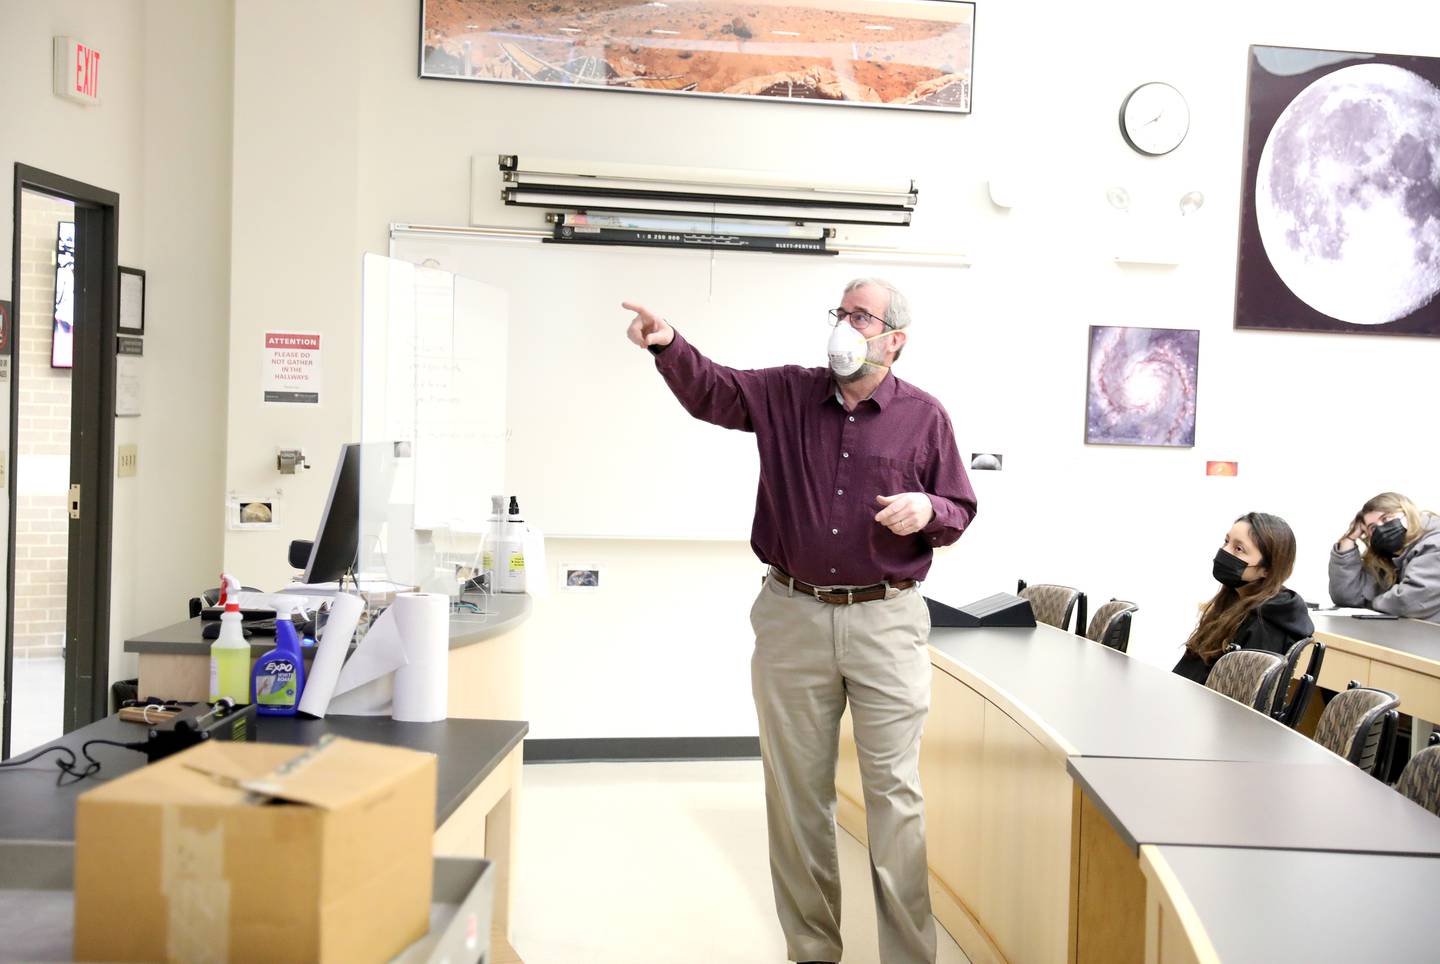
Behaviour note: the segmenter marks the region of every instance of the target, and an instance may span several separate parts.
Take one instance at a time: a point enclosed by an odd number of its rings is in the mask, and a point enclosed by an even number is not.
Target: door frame
[[[18,496],[16,458],[19,424],[18,320],[21,308],[21,249],[23,194],[26,190],[74,201],[77,251],[92,252],[77,258],[74,372],[83,374],[85,382],[72,375],[70,479],[82,487],[81,516],[69,524],[65,675],[63,728],[66,733],[108,714],[110,622],[114,468],[115,348],[118,331],[118,194],[31,166],[15,163],[14,184],[11,304],[15,330],[10,342],[9,533],[4,655],[3,736],[0,740],[0,759],[10,756],[14,646],[14,614]]]

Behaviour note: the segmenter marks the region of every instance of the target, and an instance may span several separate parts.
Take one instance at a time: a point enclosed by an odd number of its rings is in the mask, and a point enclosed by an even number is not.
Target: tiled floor
[[[768,868],[761,765],[756,761],[528,765],[524,768],[514,898],[513,946],[527,964],[640,964],[700,960],[709,964],[765,964],[786,961],[784,942],[774,912]],[[842,925],[846,964],[879,964],[867,850],[841,829],[838,833],[843,886]],[[968,964],[967,958],[937,923],[938,964]]]
[[[18,659],[14,660],[14,683],[12,708],[11,757],[20,756],[27,750],[57,738],[63,734],[64,659],[56,658]]]

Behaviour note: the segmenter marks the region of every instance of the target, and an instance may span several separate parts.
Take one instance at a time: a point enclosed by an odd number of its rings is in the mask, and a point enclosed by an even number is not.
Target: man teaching
[[[928,892],[923,801],[918,772],[920,738],[930,701],[929,614],[916,584],[927,575],[935,548],[955,543],[976,514],[976,499],[959,456],[949,416],[935,398],[890,374],[907,341],[910,312],[902,292],[881,279],[861,278],[844,287],[840,307],[830,310],[829,368],[730,369],[706,358],[662,318],[636,303],[622,306],[636,314],[627,331],[630,341],[654,354],[657,369],[684,408],[696,418],[755,434],[761,469],[750,545],[769,570],[750,612],[756,639],[751,672],[765,779],[770,860],[776,907],[792,961],[839,961],[841,955],[839,871],[835,835],[835,777],[840,719],[848,702],[851,711],[864,793],[882,962],[934,962],[936,942]]]

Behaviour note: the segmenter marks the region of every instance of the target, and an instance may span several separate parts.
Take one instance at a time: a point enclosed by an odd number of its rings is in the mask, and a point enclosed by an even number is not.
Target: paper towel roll
[[[325,715],[364,605],[360,596],[338,592],[334,597],[326,624],[317,641],[317,649],[298,708],[300,712],[323,719]]]
[[[396,596],[392,607],[407,660],[395,672],[393,719],[406,722],[436,722],[448,716],[449,596],[437,593],[403,593]]]

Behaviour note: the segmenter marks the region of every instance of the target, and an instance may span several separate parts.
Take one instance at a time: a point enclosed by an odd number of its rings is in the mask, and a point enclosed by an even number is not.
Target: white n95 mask
[[[845,377],[855,373],[865,364],[876,364],[867,360],[868,342],[877,338],[882,338],[889,334],[889,330],[868,339],[846,322],[833,327],[827,348],[830,369],[836,376]]]

